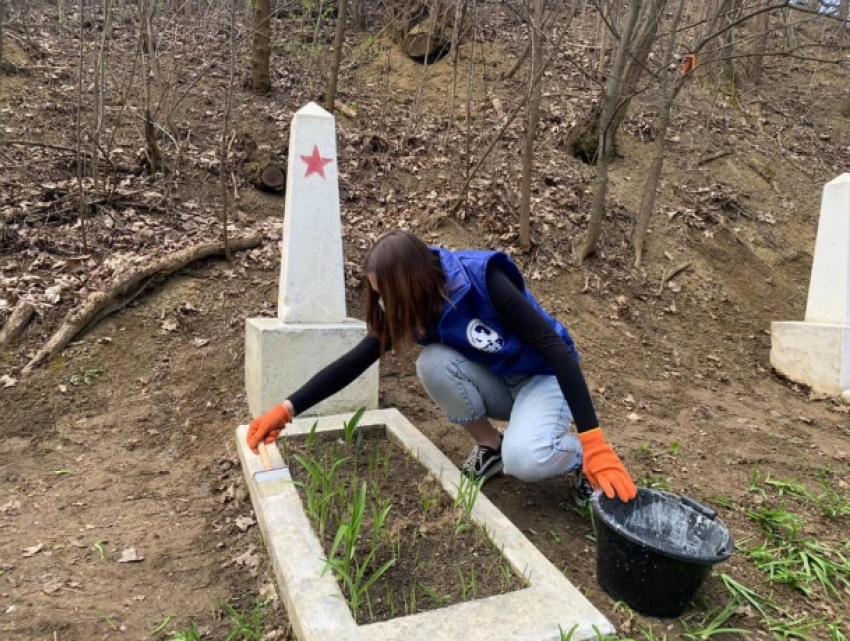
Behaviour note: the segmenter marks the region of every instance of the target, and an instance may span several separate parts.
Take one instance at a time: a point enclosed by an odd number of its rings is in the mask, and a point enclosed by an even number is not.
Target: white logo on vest
[[[503,348],[505,343],[504,338],[491,328],[484,324],[478,319],[474,319],[467,325],[467,338],[470,344],[476,349],[483,352],[491,353],[495,353],[499,351]]]

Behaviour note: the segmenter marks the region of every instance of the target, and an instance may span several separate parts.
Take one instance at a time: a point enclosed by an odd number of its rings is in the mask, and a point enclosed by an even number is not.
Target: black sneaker
[[[588,506],[590,498],[594,491],[593,487],[583,472],[581,468],[573,474],[573,496],[575,504],[580,507],[584,507]]]
[[[502,474],[503,470],[503,465],[501,453],[501,435],[499,448],[495,449],[481,445],[476,445],[462,467],[461,472],[470,479],[484,483],[493,477]]]

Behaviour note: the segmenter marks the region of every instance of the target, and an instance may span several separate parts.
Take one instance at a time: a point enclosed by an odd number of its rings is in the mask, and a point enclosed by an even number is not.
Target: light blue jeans
[[[501,377],[494,375],[487,367],[469,360],[456,351],[442,344],[432,344],[425,347],[416,362],[417,373],[430,397],[447,415],[451,422],[463,425],[485,416],[497,420],[508,421],[502,444],[502,457],[505,473],[526,481],[535,481],[576,471],[582,465],[582,448],[575,432],[570,429],[572,414],[554,375],[524,375]]]

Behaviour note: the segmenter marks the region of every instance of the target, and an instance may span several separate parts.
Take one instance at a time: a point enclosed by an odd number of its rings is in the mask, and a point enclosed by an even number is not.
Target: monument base
[[[246,322],[245,351],[245,375],[247,402],[252,416],[256,417],[282,401],[306,382],[308,378],[357,345],[366,335],[367,329],[365,323],[350,318],[343,323],[323,324],[301,324],[285,323],[276,318],[249,318]],[[346,388],[305,412],[303,416],[320,416],[352,412],[361,407],[371,410],[378,407],[378,364],[376,363]]]
[[[800,322],[773,322],[771,326],[771,341],[770,362],[772,367],[792,381],[810,386],[814,392],[838,396],[850,388],[850,326]]]

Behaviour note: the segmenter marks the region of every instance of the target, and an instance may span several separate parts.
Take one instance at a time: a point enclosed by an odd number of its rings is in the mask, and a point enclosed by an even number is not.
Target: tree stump
[[[575,124],[567,135],[565,143],[570,154],[587,164],[594,164],[598,153],[599,135],[599,121],[602,111],[602,98]]]
[[[460,42],[465,32],[465,26],[470,20],[464,11],[460,15],[461,23],[457,25],[458,13],[456,4],[448,0],[437,0],[429,2],[422,0],[414,0],[395,10],[393,35],[395,40],[405,54],[411,59],[422,64],[432,64],[448,54],[454,41]]]
[[[281,193],[285,190],[286,178],[286,174],[284,170],[276,164],[270,163],[260,167],[255,176],[254,184],[261,190],[273,193]]]
[[[431,64],[442,58],[450,51],[452,34],[451,29],[445,34],[443,29],[438,29],[432,20],[426,20],[409,30],[401,39],[401,47],[405,54],[414,61]]]
[[[259,146],[250,133],[245,132],[239,135],[236,140],[236,148],[243,152],[245,160],[241,170],[245,179],[257,188],[265,192],[279,194],[285,191],[286,177],[286,171],[277,160],[276,156],[268,145]]]

